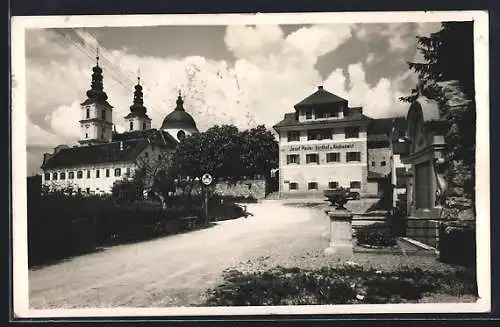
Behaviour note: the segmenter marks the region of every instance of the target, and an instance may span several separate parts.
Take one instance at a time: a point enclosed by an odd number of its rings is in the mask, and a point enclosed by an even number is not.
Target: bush
[[[443,293],[455,296],[469,294],[477,296],[476,282],[475,277],[460,272],[438,273],[414,269],[403,268],[399,271],[393,272],[384,272],[354,267],[347,267],[339,268],[325,267],[315,270],[304,270],[297,268],[288,268],[278,267],[262,272],[243,273],[236,270],[227,271],[221,284],[208,292],[208,299],[204,305],[213,306],[283,305],[345,304],[360,303],[396,303],[406,301],[417,301],[427,293]]]
[[[439,240],[438,244],[439,256],[439,260],[443,262],[468,266],[474,266],[476,263],[476,249],[475,226],[468,222],[452,221],[441,223],[439,229]]]
[[[372,224],[361,226],[356,229],[356,237],[358,245],[365,245],[377,247],[390,247],[396,245],[396,241],[394,235],[391,231],[386,223],[380,222]]]
[[[92,251],[101,246],[137,241],[180,232],[187,229],[187,222],[179,218],[185,216],[202,216],[199,206],[192,209],[174,208],[163,210],[158,206],[150,203],[118,204],[108,197],[90,196],[86,197],[82,196],[73,197],[58,193],[42,196],[39,202],[28,199],[28,220],[29,262],[30,266]]]

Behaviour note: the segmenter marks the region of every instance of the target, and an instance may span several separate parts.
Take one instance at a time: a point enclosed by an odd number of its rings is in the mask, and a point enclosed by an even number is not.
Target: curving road
[[[213,227],[184,234],[166,237],[147,242],[111,247],[101,252],[80,256],[64,262],[29,272],[30,306],[36,308],[124,307],[154,307],[195,305],[200,302],[204,291],[220,281],[223,270],[253,258],[302,252],[311,247],[321,247],[327,245],[328,220],[320,210],[285,206],[279,201],[266,200],[261,203],[248,205],[248,210],[254,216],[221,222]]]

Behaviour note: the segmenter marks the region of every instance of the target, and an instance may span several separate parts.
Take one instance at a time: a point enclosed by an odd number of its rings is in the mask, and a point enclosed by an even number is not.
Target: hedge
[[[438,244],[439,256],[439,260],[446,263],[457,264],[467,266],[474,266],[476,263],[476,245],[475,226],[468,222],[451,221],[441,223],[439,227],[439,240]]]
[[[190,206],[183,206],[162,209],[160,205],[151,203],[117,204],[110,198],[96,196],[82,197],[84,196],[72,197],[59,194],[44,195],[40,200],[28,200],[28,231],[29,265],[33,266],[68,257],[93,251],[102,246],[106,246],[149,239],[156,237],[182,232],[188,229],[188,222],[180,217],[191,216],[198,216],[198,226],[203,220],[203,216],[200,202],[193,201]],[[242,209],[230,202],[223,203],[212,201],[209,205],[209,215],[219,220],[237,218],[243,215]]]

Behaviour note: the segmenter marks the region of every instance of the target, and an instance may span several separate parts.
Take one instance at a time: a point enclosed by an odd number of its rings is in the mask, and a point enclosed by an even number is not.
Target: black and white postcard
[[[488,13],[479,11],[393,12],[259,14],[80,16],[12,17],[13,282],[14,310],[17,317],[189,316],[295,314],[488,312],[490,308],[490,257]]]

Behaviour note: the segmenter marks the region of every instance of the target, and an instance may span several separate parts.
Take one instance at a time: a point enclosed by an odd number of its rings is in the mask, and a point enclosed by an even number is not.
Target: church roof
[[[134,162],[142,151],[147,147],[149,143],[147,139],[135,139],[122,142],[114,142],[97,145],[83,146],[79,146],[68,148],[64,148],[47,158],[42,165],[42,169],[48,169],[67,168],[97,164],[121,162]]]
[[[140,139],[149,139],[152,143],[169,148],[175,148],[178,142],[167,132],[156,129],[149,129],[145,130],[133,131],[121,133],[113,133],[112,140],[113,142],[120,141],[124,141]]]
[[[176,100],[177,105],[175,109],[169,114],[164,119],[162,124],[161,129],[182,129],[198,131],[196,124],[193,118],[190,114],[186,112],[183,106],[184,101],[179,93],[177,101]]]
[[[347,100],[327,91],[321,86],[319,86],[317,91],[312,94],[301,101],[295,105],[295,108],[306,107],[320,105],[324,104],[343,103],[347,103]]]

